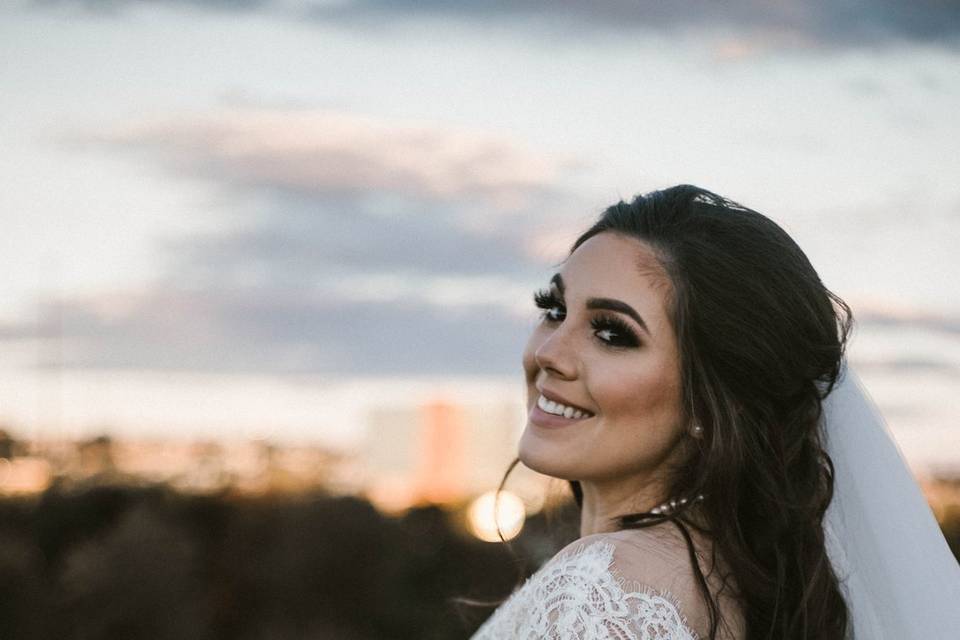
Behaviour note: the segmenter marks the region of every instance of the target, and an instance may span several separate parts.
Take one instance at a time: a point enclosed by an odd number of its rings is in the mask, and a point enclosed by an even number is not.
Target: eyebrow
[[[638,312],[625,302],[616,299],[608,298],[602,298],[592,297],[585,302],[588,309],[603,309],[618,312],[627,315],[633,319],[648,335],[652,335],[647,325]],[[562,296],[565,291],[564,283],[561,274],[557,273],[552,276],[550,282],[556,286]]]

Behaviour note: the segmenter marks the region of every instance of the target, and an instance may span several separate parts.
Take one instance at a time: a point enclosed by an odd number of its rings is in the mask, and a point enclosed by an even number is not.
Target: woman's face
[[[623,235],[603,231],[583,243],[566,261],[547,289],[538,295],[537,305],[544,309],[544,317],[532,333],[523,354],[529,419],[519,445],[519,457],[526,466],[541,473],[563,479],[606,481],[636,477],[644,479],[680,453],[684,430],[681,420],[679,361],[675,333],[667,314],[667,300],[672,285],[647,242]],[[573,406],[563,417],[551,414],[565,410],[552,404],[540,409],[545,397]]]

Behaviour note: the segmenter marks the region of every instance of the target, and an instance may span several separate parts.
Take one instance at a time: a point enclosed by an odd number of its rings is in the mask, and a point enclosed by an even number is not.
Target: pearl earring
[[[692,428],[692,434],[693,436],[698,438],[702,436],[703,434],[703,427],[699,424],[695,424]]]

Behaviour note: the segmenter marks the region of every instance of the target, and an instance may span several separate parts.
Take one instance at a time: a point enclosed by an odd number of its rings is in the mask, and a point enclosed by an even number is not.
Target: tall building
[[[504,401],[466,405],[437,398],[417,406],[376,408],[369,413],[366,441],[359,455],[365,468],[364,481],[367,494],[379,506],[388,510],[402,509],[417,503],[449,503],[464,499],[496,487],[516,453],[517,440],[524,420],[523,408]]]

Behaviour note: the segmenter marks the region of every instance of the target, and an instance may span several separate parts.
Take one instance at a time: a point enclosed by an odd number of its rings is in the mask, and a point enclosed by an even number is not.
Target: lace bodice
[[[601,538],[561,552],[534,574],[502,604],[476,632],[470,640],[540,640],[700,640],[680,611],[680,603],[668,592],[637,583],[631,586],[621,575],[615,563],[615,543]]]

